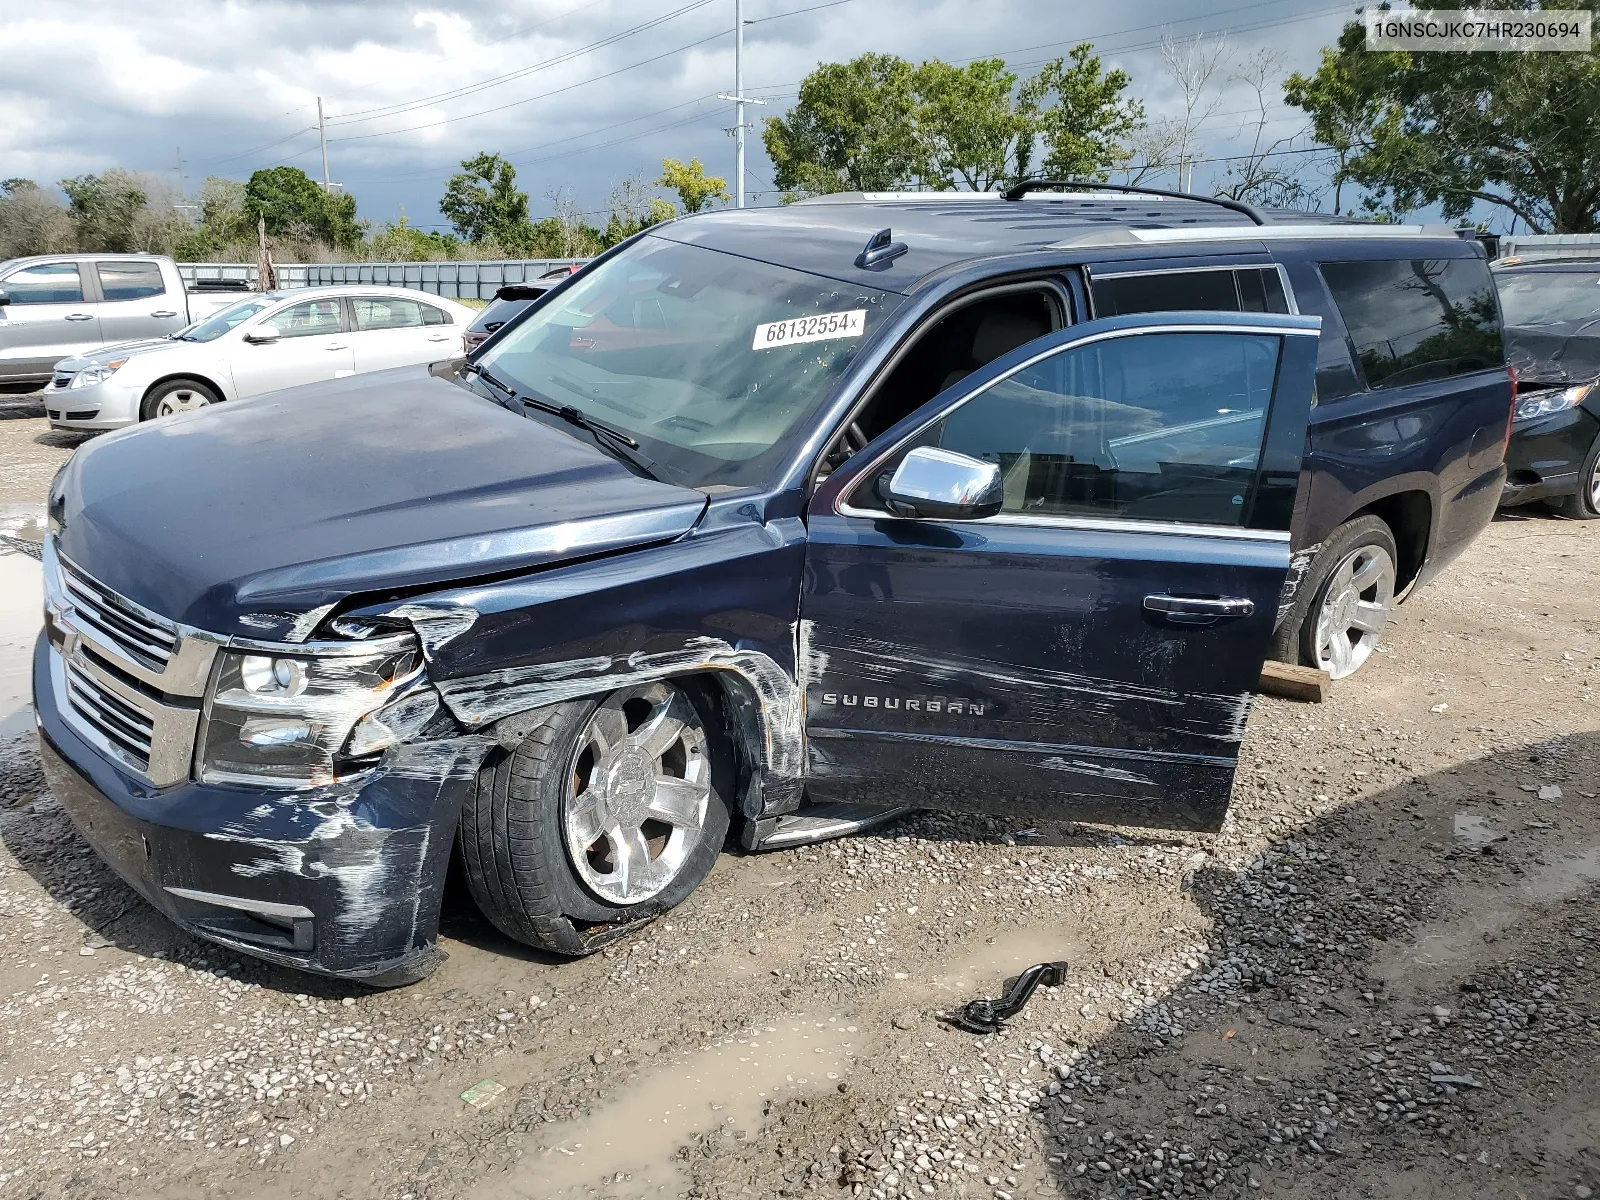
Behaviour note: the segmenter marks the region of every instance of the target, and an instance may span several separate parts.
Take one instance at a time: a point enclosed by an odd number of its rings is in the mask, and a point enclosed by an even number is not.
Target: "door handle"
[[[442,342],[452,340],[450,335],[438,334],[430,336],[429,340],[433,342]]]
[[[1235,619],[1252,615],[1255,610],[1254,602],[1248,598],[1221,598],[1178,596],[1163,594],[1151,594],[1144,597],[1143,609],[1172,625],[1191,627],[1209,626],[1226,619]]]
[[[336,351],[348,348],[348,344],[333,344],[325,347],[325,350],[330,351]]]
[[[94,319],[93,314],[68,314],[64,319],[68,321],[86,321]]]
[[[156,318],[172,318],[178,315],[176,311],[172,310],[159,310],[151,313],[150,316]]]

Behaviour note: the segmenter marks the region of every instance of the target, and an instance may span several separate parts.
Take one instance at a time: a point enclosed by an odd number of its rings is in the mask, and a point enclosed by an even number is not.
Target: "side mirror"
[[[999,465],[937,447],[917,447],[904,457],[885,488],[883,498],[891,512],[904,517],[967,520],[989,517],[1001,512],[1004,499],[1004,485]]]
[[[7,305],[11,302],[11,298],[7,292],[2,288],[0,288],[0,307]]]
[[[260,345],[268,345],[275,344],[280,340],[281,332],[277,327],[267,324],[263,324],[252,329],[244,335],[243,339],[246,343]]]

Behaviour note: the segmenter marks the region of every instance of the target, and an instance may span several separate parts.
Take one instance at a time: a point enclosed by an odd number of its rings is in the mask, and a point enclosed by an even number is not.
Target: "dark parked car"
[[[1508,356],[1519,377],[1519,393],[1507,457],[1508,477],[1501,502],[1509,506],[1542,500],[1564,515],[1578,519],[1600,519],[1600,357],[1600,261],[1527,262],[1511,258],[1496,266],[1495,272],[1505,323]]]
[[[1187,198],[1025,193],[996,196],[836,197],[777,209],[716,212],[647,230],[531,306],[460,370],[405,368],[282,392],[107,436],[79,449],[50,489],[45,633],[34,657],[35,702],[50,785],[95,850],[160,910],[198,935],[299,968],[393,985],[432,969],[445,869],[456,846],[481,909],[509,936],[566,954],[585,954],[679,902],[702,880],[730,835],[748,850],[788,846],[854,831],[910,806],[1215,831],[1223,820],[1254,683],[1274,647],[1359,664],[1382,626],[1393,592],[1436,573],[1488,521],[1500,493],[1510,398],[1494,296],[1481,249],[1446,230],[1331,224]]]
[[[554,285],[577,271],[580,263],[554,269],[541,275],[532,283],[506,285],[497,290],[494,297],[468,327],[463,336],[463,348],[468,354],[477,349],[496,331],[527,308]]]

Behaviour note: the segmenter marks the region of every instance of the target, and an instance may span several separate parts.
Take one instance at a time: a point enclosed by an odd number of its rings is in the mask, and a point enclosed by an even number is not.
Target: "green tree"
[[[362,241],[362,228],[356,217],[356,199],[348,194],[330,194],[297,167],[279,166],[253,172],[244,189],[243,209],[252,223],[263,217],[269,235],[308,237],[339,249],[354,250]]]
[[[662,174],[656,181],[656,185],[677,192],[684,212],[688,214],[699,213],[714,203],[727,203],[730,198],[725,177],[707,176],[703,165],[698,158],[692,158],[687,164],[675,159],[663,159]]]
[[[59,181],[68,198],[70,215],[76,227],[80,248],[91,251],[126,252],[138,249],[136,225],[147,202],[147,193],[132,174],[117,167],[99,175],[91,174]]]
[[[1508,53],[1420,53],[1367,51],[1363,24],[1350,22],[1313,76],[1293,75],[1285,83],[1285,100],[1310,114],[1315,132],[1338,152],[1341,142],[1348,148],[1340,176],[1366,187],[1371,208],[1397,214],[1437,203],[1448,220],[1462,219],[1480,202],[1519,216],[1534,232],[1585,233],[1600,230],[1600,51]],[[1487,0],[1481,7],[1519,12],[1533,7],[1521,0]],[[1552,0],[1539,8],[1595,8],[1593,0]]]
[[[1128,160],[1130,153],[1124,140],[1143,124],[1144,112],[1140,102],[1124,95],[1132,79],[1123,70],[1104,71],[1090,43],[1079,43],[1067,55],[1049,61],[1020,88],[1019,105],[1045,145],[1041,173],[1049,178],[1106,179],[1108,170]]]
[[[402,262],[450,261],[461,257],[461,242],[453,235],[417,229],[411,225],[403,214],[396,222],[388,222],[372,232],[364,251],[375,261]]]
[[[853,190],[878,191],[900,188],[924,173],[925,157],[916,135],[912,64],[896,56],[867,53],[847,63],[822,64],[802,80],[797,103],[786,115],[764,120],[763,143],[774,164],[776,186],[789,193],[816,194]]]
[[[678,212],[670,202],[650,194],[651,184],[646,182],[641,172],[623,180],[613,188],[609,202],[608,223],[600,238],[603,247],[608,248],[651,226],[674,218]]]
[[[1034,113],[1019,108],[1015,101],[1017,77],[1000,58],[978,60],[960,68],[936,59],[924,62],[913,72],[912,87],[917,103],[914,115],[927,183],[939,188],[951,188],[961,184],[972,190],[991,190],[1026,173],[1033,153],[1036,131]]]
[[[529,197],[516,187],[516,169],[500,155],[485,152],[462,162],[463,171],[452,176],[439,206],[441,211],[451,222],[460,237],[471,242],[494,239],[507,244],[524,240],[529,236]]]

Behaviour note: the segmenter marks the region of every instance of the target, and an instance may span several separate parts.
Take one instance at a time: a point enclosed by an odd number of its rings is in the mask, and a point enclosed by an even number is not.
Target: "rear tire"
[[[1394,604],[1398,552],[1390,527],[1378,516],[1366,515],[1343,524],[1325,541],[1299,585],[1294,601],[1275,634],[1274,657],[1282,661],[1322,668],[1334,678],[1345,678],[1357,672],[1375,651]]]
[[[1591,446],[1579,474],[1578,491],[1553,506],[1560,515],[1577,520],[1591,520],[1600,519],[1600,437],[1597,437]]]
[[[479,772],[478,787],[462,813],[460,837],[466,880],[478,907],[501,932],[520,942],[569,955],[586,953],[604,943],[576,932],[582,926],[626,924],[675,907],[706,877],[719,854],[728,833],[731,755],[711,697],[692,683],[657,682],[623,688],[604,696],[560,704],[513,752],[496,751]]]
[[[151,389],[141,404],[140,419],[146,421],[183,411],[189,411],[209,406],[220,402],[220,398],[210,386],[195,380],[178,379],[166,381]]]

